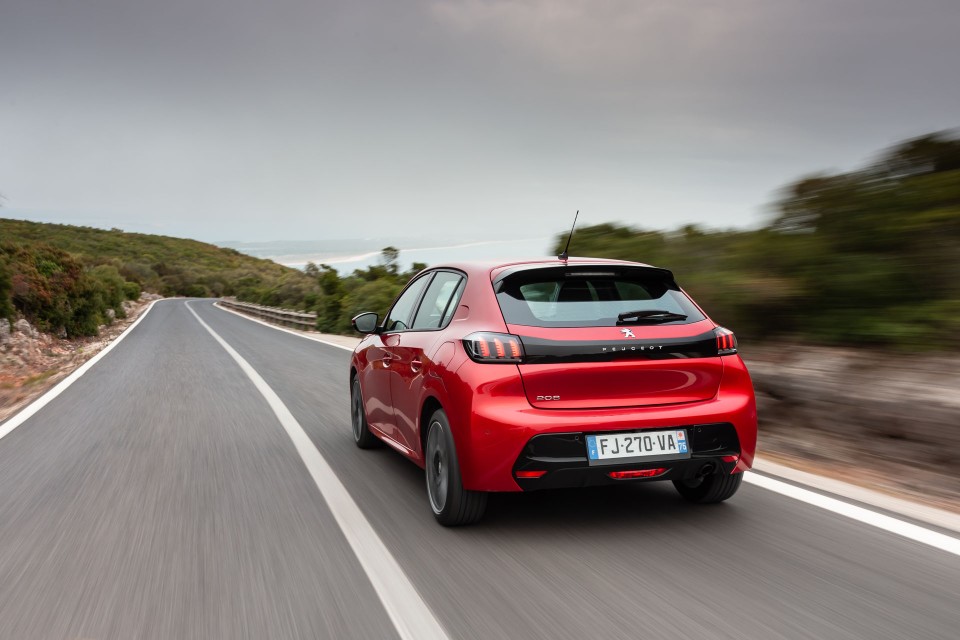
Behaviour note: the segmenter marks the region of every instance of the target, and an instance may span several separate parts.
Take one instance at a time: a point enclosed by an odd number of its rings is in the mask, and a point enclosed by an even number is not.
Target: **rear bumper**
[[[461,367],[460,385],[451,385],[452,403],[445,408],[457,416],[452,420],[464,487],[470,490],[512,492],[540,488],[579,486],[620,482],[607,476],[610,471],[670,466],[668,472],[655,479],[677,479],[698,473],[704,464],[712,462],[730,473],[751,469],[756,449],[757,431],[756,405],[752,385],[746,369],[739,357],[724,357],[724,376],[715,398],[699,402],[624,409],[583,410],[551,410],[534,408],[528,402],[516,369],[480,365],[474,369],[484,377],[475,380]],[[586,456],[585,434],[643,430],[685,428],[692,439],[716,431],[716,425],[721,425],[736,438],[725,438],[720,448],[692,443],[692,454],[689,461],[653,463],[636,462],[589,466]],[[553,443],[572,438],[563,455],[539,455],[531,454],[530,445],[537,445],[541,436],[551,436]],[[529,469],[530,457],[556,458],[540,461],[548,471],[540,480],[517,480],[515,471]],[[723,462],[723,456],[739,456],[736,462]]]
[[[533,490],[578,487],[620,483],[628,481],[644,481],[689,479],[715,472],[732,473],[736,469],[741,449],[735,427],[728,423],[686,426],[691,453],[688,459],[651,461],[640,458],[626,461],[618,460],[591,463],[586,456],[586,433],[556,434],[541,434],[530,439],[515,462],[512,473],[518,486],[525,491]],[[610,476],[618,471],[657,470],[656,476],[627,479]],[[523,474],[536,474],[540,477],[523,477]]]

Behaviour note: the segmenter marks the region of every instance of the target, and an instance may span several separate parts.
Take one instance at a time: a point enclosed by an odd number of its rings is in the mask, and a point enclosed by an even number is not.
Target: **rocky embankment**
[[[855,349],[809,347],[788,345],[775,348],[750,348],[743,354],[752,375],[757,393],[760,428],[761,454],[783,457],[790,463],[877,488],[904,493],[956,511],[960,501],[960,360],[944,355],[916,355]]]
[[[39,332],[25,319],[19,319],[11,325],[6,320],[0,319],[0,422],[12,415],[65,377],[108,344],[138,317],[150,302],[160,296],[144,293],[138,301],[124,301],[125,319],[111,318],[110,324],[101,326],[99,335],[95,337],[69,339]]]

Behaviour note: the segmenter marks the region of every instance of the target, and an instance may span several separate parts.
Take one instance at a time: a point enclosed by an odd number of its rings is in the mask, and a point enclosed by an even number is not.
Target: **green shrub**
[[[124,284],[124,294],[126,299],[132,301],[138,300],[141,294],[141,289],[140,285],[136,282],[126,281]]]
[[[0,279],[0,308],[6,301],[40,330],[53,333],[64,333],[69,336],[97,335],[98,326],[108,321],[108,310],[113,308],[115,317],[125,317],[122,303],[126,296],[128,285],[115,266],[105,263],[86,269],[80,260],[65,251],[42,243],[26,244],[3,243],[0,247],[0,265],[4,275]],[[4,296],[4,282],[10,284]]]

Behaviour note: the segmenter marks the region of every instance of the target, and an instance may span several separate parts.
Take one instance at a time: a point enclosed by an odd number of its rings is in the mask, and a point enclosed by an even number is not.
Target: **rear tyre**
[[[352,431],[355,443],[360,449],[368,449],[377,447],[381,441],[370,432],[365,414],[359,379],[355,377],[352,384],[351,393],[351,415]]]
[[[446,415],[442,410],[438,410],[429,419],[425,452],[426,482],[429,502],[435,518],[443,526],[456,526],[469,524],[477,521],[483,516],[487,502],[487,492],[468,491],[463,488],[455,446]]]
[[[673,483],[680,495],[687,500],[696,503],[717,503],[727,500],[735,494],[742,483],[743,473],[732,474],[714,473],[698,479],[684,480],[675,480]]]

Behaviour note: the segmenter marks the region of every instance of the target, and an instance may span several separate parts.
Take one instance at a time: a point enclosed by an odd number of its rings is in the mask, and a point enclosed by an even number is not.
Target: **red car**
[[[384,442],[426,470],[428,500],[437,520],[444,525],[466,524],[482,517],[489,493],[610,484],[631,481],[671,480],[685,499],[704,503],[724,501],[735,493],[754,459],[757,433],[756,405],[750,376],[738,354],[734,333],[714,323],[680,288],[669,270],[633,262],[571,258],[499,264],[453,264],[426,269],[410,281],[382,322],[374,312],[356,315],[352,325],[365,336],[352,355],[350,374],[353,436],[362,449]]]

